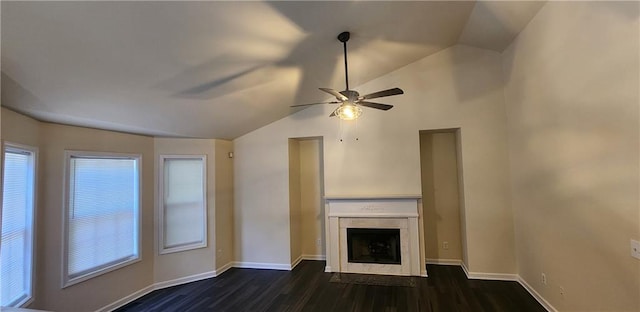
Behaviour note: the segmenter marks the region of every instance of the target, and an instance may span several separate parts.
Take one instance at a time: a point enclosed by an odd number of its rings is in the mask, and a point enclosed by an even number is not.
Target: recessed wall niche
[[[307,138],[289,138],[289,188],[290,254],[292,267],[303,259],[316,260],[325,260],[325,242],[324,205],[323,201],[324,193],[323,164],[323,137],[311,137]]]
[[[459,129],[447,129],[445,130],[430,130],[420,131],[420,153],[423,211],[425,255],[428,263],[460,263],[463,259],[463,231],[461,219],[463,215],[460,198],[461,194],[459,179],[460,173],[458,161],[459,149],[458,143]]]

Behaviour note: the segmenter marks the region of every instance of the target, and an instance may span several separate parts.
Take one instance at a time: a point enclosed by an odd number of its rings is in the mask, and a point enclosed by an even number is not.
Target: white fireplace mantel
[[[387,195],[383,196],[325,196],[326,257],[327,263],[325,271],[332,272],[422,276],[427,276],[425,264],[421,195]],[[400,228],[401,244],[401,265],[349,263],[347,259],[346,238],[346,228],[355,228]]]

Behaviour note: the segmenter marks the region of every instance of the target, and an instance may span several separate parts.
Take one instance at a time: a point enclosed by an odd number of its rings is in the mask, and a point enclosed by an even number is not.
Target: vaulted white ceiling
[[[352,88],[453,45],[460,43],[502,52],[545,2],[435,1],[413,2],[64,2],[3,2],[1,6],[2,64],[2,105],[41,120],[151,135],[232,139],[279,119],[296,111],[290,105],[322,101],[329,99],[318,87],[344,90],[344,71],[342,45],[335,37],[342,31],[350,31],[349,52],[349,80]]]

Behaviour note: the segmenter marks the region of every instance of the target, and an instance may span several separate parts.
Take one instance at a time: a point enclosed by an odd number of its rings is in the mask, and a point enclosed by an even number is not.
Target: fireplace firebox
[[[400,237],[400,229],[360,228],[347,228],[348,262],[355,263],[367,263],[390,264],[401,264]]]

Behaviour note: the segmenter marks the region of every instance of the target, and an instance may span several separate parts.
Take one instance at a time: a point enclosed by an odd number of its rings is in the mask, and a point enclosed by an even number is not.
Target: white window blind
[[[206,183],[205,156],[161,156],[162,172],[162,238],[161,252],[165,253],[202,247],[206,246]]]
[[[68,158],[68,199],[66,225],[67,233],[66,283],[71,284],[76,280],[82,280],[117,268],[139,259],[139,157],[99,156],[70,154]]]
[[[31,298],[32,294],[33,244],[33,229],[35,173],[35,152],[11,147],[6,147],[4,154],[3,195],[0,255],[1,271],[1,277],[0,306],[19,306]]]

